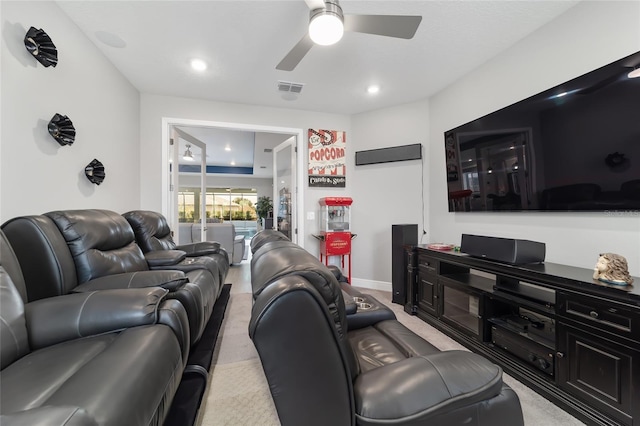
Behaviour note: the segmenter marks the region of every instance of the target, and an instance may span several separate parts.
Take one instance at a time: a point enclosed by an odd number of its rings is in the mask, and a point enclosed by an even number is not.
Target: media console
[[[404,249],[407,274],[405,311],[416,315],[473,351],[481,354],[503,367],[506,372],[571,414],[590,425],[613,425],[640,426],[640,278],[634,278],[634,286],[622,287],[600,283],[592,278],[593,270],[551,263],[514,265],[473,257],[462,253],[431,250],[422,245],[408,246]]]

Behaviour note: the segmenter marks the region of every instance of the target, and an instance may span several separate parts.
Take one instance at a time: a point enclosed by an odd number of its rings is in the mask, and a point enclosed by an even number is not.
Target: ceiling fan
[[[302,38],[281,61],[275,69],[286,71],[292,71],[315,44],[330,45],[339,41],[344,32],[357,32],[398,38],[409,39],[413,38],[422,19],[422,16],[380,15],[355,15],[343,14],[342,9],[339,4],[338,0],[304,0],[310,9],[310,19],[309,30]]]

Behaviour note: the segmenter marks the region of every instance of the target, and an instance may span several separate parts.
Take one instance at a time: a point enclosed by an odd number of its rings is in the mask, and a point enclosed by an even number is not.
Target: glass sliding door
[[[250,188],[207,188],[205,193],[204,218],[207,223],[220,222],[229,222],[233,223],[236,229],[236,234],[244,235],[249,240],[257,231],[257,216],[255,206],[257,202],[257,193],[256,189]],[[186,188],[179,201],[179,208],[180,212],[185,211],[187,216],[192,211],[196,209],[189,204],[193,198],[199,198],[199,188]]]
[[[297,242],[297,225],[296,206],[297,202],[296,169],[296,137],[293,136],[274,148],[273,184],[274,190],[273,206],[274,210],[274,228],[282,232],[294,242]]]
[[[171,225],[174,239],[177,244],[184,244],[193,241],[202,241],[206,233],[205,209],[206,179],[206,145],[202,142],[183,132],[173,125],[170,129],[171,138],[170,145],[170,200],[170,214],[168,220]],[[191,226],[180,224],[195,224],[200,224],[198,231],[194,233]]]

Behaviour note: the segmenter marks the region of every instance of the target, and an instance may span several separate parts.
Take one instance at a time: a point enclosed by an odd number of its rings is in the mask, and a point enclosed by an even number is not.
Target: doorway
[[[299,217],[303,209],[296,206],[304,206],[303,192],[297,189],[300,182],[304,182],[304,177],[300,175],[304,169],[302,156],[297,154],[296,146],[303,140],[303,129],[257,125],[171,118],[163,118],[163,155],[162,174],[163,178],[162,187],[162,212],[167,218],[174,233],[174,239],[179,240],[179,231],[180,213],[178,207],[178,195],[180,187],[180,167],[173,167],[172,164],[179,164],[182,147],[171,144],[172,135],[176,135],[175,129],[216,129],[233,132],[253,132],[257,134],[276,136],[281,135],[283,140],[289,141],[293,153],[292,164],[289,168],[290,175],[287,189],[290,193],[288,214],[291,215],[287,222],[291,224],[290,238],[301,245],[304,245],[304,238],[297,239],[297,235],[304,235],[304,221]],[[194,210],[196,203],[201,211],[198,217],[202,222],[203,230],[206,230],[206,219],[208,202],[207,197],[211,198],[213,193],[222,188],[233,191],[241,190],[248,194],[254,189],[254,185],[246,184],[251,181],[252,173],[241,172],[243,174],[225,173],[219,173],[216,167],[209,165],[208,161],[199,171],[203,171],[203,185],[190,185],[198,191],[192,191],[192,196],[198,198],[198,202],[194,202]],[[273,198],[274,209],[279,201],[276,197],[276,189],[282,177],[274,173],[271,179],[272,190],[265,194]],[[242,180],[243,184],[234,186],[233,180]],[[243,226],[247,232],[251,233],[250,226]],[[233,197],[229,210],[235,207]],[[275,161],[275,149],[270,154]],[[208,148],[206,158],[212,157]],[[186,142],[182,139],[180,143]]]

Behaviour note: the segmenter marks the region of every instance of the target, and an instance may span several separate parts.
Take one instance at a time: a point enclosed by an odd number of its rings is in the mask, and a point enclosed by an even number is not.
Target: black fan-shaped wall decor
[[[71,145],[75,142],[76,131],[71,120],[67,116],[56,113],[50,121],[48,125],[48,130],[51,135],[61,146]]]
[[[102,163],[96,159],[95,159],[85,167],[85,174],[89,181],[97,185],[99,185],[104,181],[105,177],[105,169]]]
[[[49,36],[42,29],[38,29],[31,27],[27,32],[24,39],[24,43],[27,50],[45,67],[56,66],[58,61],[58,55],[56,47]]]

